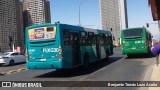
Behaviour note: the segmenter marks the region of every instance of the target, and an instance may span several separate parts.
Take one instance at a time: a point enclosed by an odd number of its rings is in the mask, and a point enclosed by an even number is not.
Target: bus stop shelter
[[[158,21],[159,31],[160,29],[160,0],[148,0],[148,4],[150,5],[152,13],[153,21]]]

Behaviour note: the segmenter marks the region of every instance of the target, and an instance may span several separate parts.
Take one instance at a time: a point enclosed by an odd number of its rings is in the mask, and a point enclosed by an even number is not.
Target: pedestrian
[[[159,64],[159,60],[160,48],[160,41],[158,44],[154,46],[154,47],[151,51],[154,56],[156,56],[156,62],[157,66],[160,66]]]

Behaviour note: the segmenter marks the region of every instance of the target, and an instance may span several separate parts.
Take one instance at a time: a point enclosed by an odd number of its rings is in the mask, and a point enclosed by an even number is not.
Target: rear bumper
[[[50,61],[46,62],[28,62],[26,63],[27,69],[35,70],[42,69],[59,69],[63,68],[62,65],[62,61]]]
[[[146,48],[142,49],[122,49],[122,54],[137,54],[144,53],[148,53],[148,49],[144,49]]]

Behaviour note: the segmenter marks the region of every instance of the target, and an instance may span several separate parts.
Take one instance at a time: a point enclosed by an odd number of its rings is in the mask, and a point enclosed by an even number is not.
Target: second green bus
[[[150,32],[144,27],[138,27],[136,28],[131,28],[125,29],[121,31],[121,42],[122,50],[122,54],[127,54],[127,56],[129,56],[133,54],[150,54],[151,49],[152,45],[152,36]]]

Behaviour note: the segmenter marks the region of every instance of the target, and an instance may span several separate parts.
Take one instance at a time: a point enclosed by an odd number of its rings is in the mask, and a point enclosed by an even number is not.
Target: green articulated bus
[[[133,54],[143,54],[141,53],[146,54],[150,54],[151,49],[152,45],[152,37],[150,32],[148,31],[147,30],[145,27],[139,27],[135,28],[129,28],[121,31],[121,40],[122,52],[123,54],[127,54],[129,56]]]
[[[25,33],[26,57],[27,55],[27,68],[32,70],[32,69],[36,70],[37,69],[66,69],[73,68],[78,66],[83,65],[86,67],[91,63],[101,59],[107,58],[111,55],[113,54],[113,48],[112,35],[110,31],[101,30],[85,28],[77,26],[70,25],[64,24],[56,23],[54,24],[41,24],[27,27]]]

